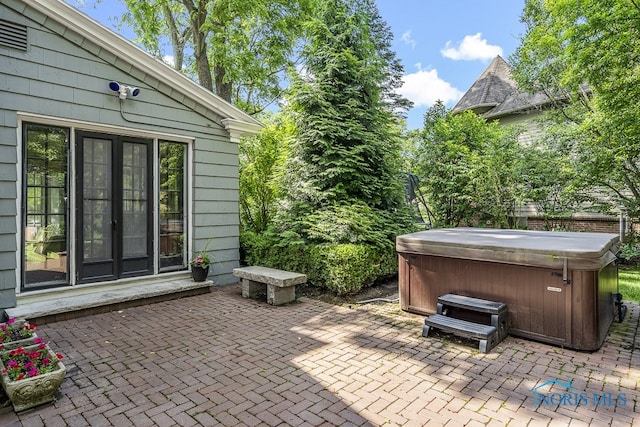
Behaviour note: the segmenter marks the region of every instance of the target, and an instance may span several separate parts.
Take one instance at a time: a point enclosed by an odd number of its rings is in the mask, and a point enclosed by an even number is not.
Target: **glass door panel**
[[[114,262],[114,232],[116,221],[114,217],[113,182],[113,141],[109,139],[83,138],[82,145],[82,179],[80,189],[82,196],[82,213],[81,217],[82,231],[81,244],[82,250],[81,279],[100,278],[104,279],[113,278],[116,273]]]
[[[151,267],[150,250],[150,243],[151,239],[149,221],[151,215],[150,208],[149,177],[149,148],[148,144],[142,143],[124,142],[122,146],[123,167],[122,190],[122,247],[123,269],[124,274],[134,273],[138,271],[146,271]]]

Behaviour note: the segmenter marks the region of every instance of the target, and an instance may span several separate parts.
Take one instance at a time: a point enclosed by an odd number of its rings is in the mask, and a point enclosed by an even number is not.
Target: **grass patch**
[[[633,267],[631,268],[619,270],[619,291],[622,295],[624,301],[629,301],[640,302],[640,267]]]

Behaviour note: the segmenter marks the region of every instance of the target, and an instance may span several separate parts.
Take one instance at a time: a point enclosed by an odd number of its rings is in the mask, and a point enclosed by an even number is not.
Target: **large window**
[[[185,225],[186,179],[185,171],[186,167],[186,145],[178,143],[160,142],[159,148],[160,158],[159,212],[160,224],[160,270],[170,270],[184,268],[186,264]]]
[[[24,199],[24,271],[23,288],[28,288],[66,284],[68,280],[68,235],[67,231],[68,217],[67,199],[68,191],[68,149],[69,133],[68,129],[41,126],[28,124],[25,128],[24,137],[24,178],[25,182]]]

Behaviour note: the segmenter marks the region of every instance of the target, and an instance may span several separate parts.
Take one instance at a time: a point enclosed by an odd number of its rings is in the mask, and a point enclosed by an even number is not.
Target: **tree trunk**
[[[167,21],[170,31],[169,30],[174,57],[174,62],[173,66],[177,71],[181,71],[184,63],[184,52],[185,42],[187,34],[180,34],[180,31],[177,26],[171,10],[166,3],[163,6],[163,12]]]
[[[214,67],[216,94],[226,101],[231,103],[232,89],[232,83],[224,81],[226,72],[225,67],[219,64],[215,64]]]
[[[196,62],[196,71],[198,76],[199,84],[209,90],[213,92],[213,84],[211,76],[211,69],[207,53],[207,32],[202,30],[207,18],[207,6],[210,0],[200,0],[197,6],[190,0],[183,0],[183,3],[191,15],[191,21],[194,50],[194,55]]]

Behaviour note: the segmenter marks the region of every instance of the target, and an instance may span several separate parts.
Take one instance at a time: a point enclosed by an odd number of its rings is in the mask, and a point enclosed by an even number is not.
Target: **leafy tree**
[[[454,227],[462,225],[482,224],[490,226],[507,228],[514,226],[513,221],[517,204],[522,201],[522,186],[519,178],[521,171],[523,150],[518,143],[518,130],[511,127],[502,127],[496,122],[489,122],[470,111],[455,115],[446,109],[443,103],[439,101],[425,113],[425,123],[422,135],[423,140],[419,155],[421,168],[418,174],[436,219],[436,226]]]
[[[285,115],[279,114],[262,118],[266,125],[259,134],[249,138],[243,138],[240,143],[239,158],[241,223],[244,230],[259,233],[265,232],[271,224],[277,212],[279,198],[282,198],[282,191],[279,184],[278,175],[287,152],[290,138],[293,132],[292,125]]]
[[[258,112],[281,96],[282,90],[281,83],[284,71],[295,62],[296,49],[303,35],[304,24],[313,12],[313,0],[151,0],[142,2],[138,0],[123,0],[129,11],[124,17],[124,22],[132,25],[138,37],[137,41],[150,52],[160,58],[168,55],[163,43],[166,39],[170,42],[173,65],[179,72],[185,70],[196,77],[201,86],[213,91],[222,98],[239,106],[250,113]]]
[[[604,187],[618,197],[610,198],[610,207],[623,203],[632,215],[637,217],[640,198],[640,170],[638,166],[640,159],[640,110],[636,101],[640,95],[640,75],[637,71],[640,64],[640,45],[636,42],[640,36],[640,7],[637,1],[597,0],[561,0],[555,1],[527,0],[522,18],[527,27],[522,43],[512,59],[515,76],[521,86],[532,92],[543,91],[552,97],[563,113],[565,122],[576,124],[570,130],[576,137],[571,151],[580,166],[578,178],[594,187]]]
[[[537,211],[542,217],[546,230],[567,229],[567,223],[576,211],[584,208],[585,201],[594,204],[595,200],[589,195],[589,186],[580,177],[579,168],[573,147],[577,136],[574,132],[580,132],[575,125],[568,125],[565,119],[560,120],[559,125],[551,125],[550,117],[541,119],[546,128],[541,138],[530,145],[524,152],[524,158],[522,163],[521,176],[524,187],[524,198],[535,206]]]

